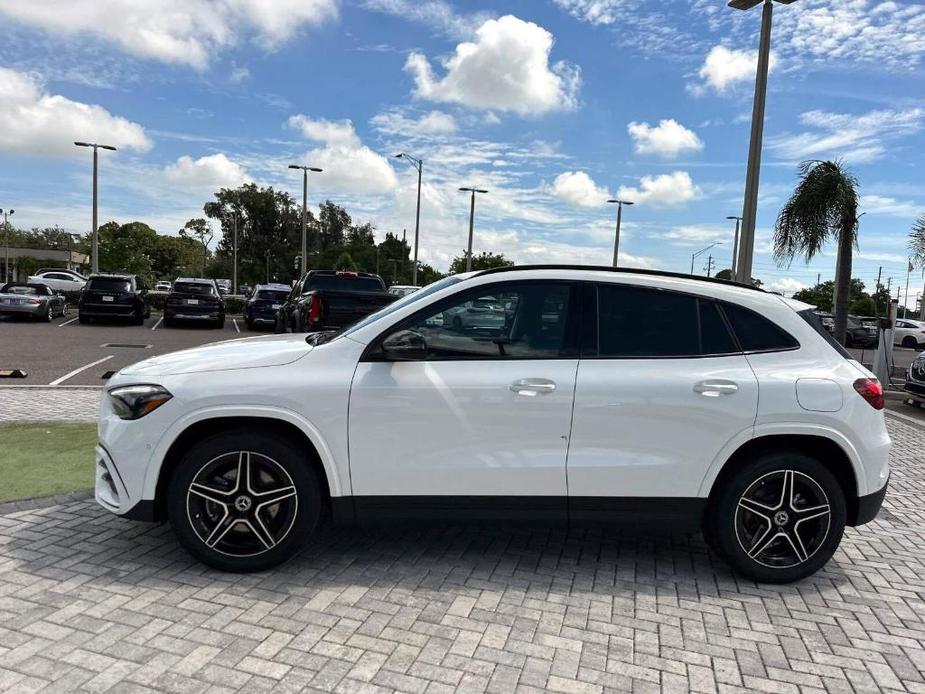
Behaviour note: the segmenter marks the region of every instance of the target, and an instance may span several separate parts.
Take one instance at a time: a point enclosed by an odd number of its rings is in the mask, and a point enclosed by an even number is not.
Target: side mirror
[[[418,360],[427,356],[427,347],[425,339],[419,332],[412,330],[401,330],[387,336],[382,343],[382,349],[388,357],[398,360]]]

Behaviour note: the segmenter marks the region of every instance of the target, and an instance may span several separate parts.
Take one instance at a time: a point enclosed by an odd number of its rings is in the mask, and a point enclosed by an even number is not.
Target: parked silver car
[[[55,292],[45,284],[35,283],[9,283],[0,287],[0,315],[23,316],[39,320],[50,321],[55,317],[67,315],[68,311],[67,303],[63,296]]]
[[[497,329],[504,326],[506,318],[505,306],[494,296],[486,296],[468,301],[443,311],[443,326],[458,331],[469,329]]]

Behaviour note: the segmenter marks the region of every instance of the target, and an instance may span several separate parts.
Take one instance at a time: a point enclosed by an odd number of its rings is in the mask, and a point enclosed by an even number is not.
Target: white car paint
[[[78,291],[82,289],[86,283],[87,279],[75,273],[65,270],[47,270],[28,277],[27,283],[41,283],[56,291]]]
[[[897,319],[894,324],[893,337],[894,345],[899,345],[919,348],[925,345],[925,322],[908,319]],[[913,339],[916,343],[914,346],[909,344]]]
[[[296,426],[309,439],[320,457],[332,496],[444,496],[707,497],[720,470],[742,443],[766,434],[814,435],[838,443],[850,461],[859,496],[882,490],[888,478],[889,441],[883,415],[852,390],[854,380],[873,377],[863,366],[838,354],[796,312],[808,306],[737,286],[674,277],[583,269],[513,270],[495,274],[471,273],[400,299],[329,342],[311,347],[301,334],[239,339],[156,357],[119,371],[106,388],[138,383],[163,385],[174,398],[141,419],[128,422],[115,415],[104,392],[99,423],[99,460],[117,472],[119,493],[113,497],[98,472],[97,499],[117,515],[129,512],[138,502],[154,500],[161,468],[171,444],[193,423],[224,416],[273,417]],[[690,359],[564,359],[453,361],[360,361],[365,348],[407,317],[458,292],[476,288],[488,296],[496,283],[530,279],[611,283],[678,291],[746,306],[779,325],[798,340],[800,347],[789,351]],[[797,384],[802,378],[835,382],[844,404],[836,411],[810,411],[799,404]]]

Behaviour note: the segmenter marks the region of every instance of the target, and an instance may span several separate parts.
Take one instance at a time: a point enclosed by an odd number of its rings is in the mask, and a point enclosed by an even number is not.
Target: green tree
[[[150,284],[154,278],[152,267],[152,254],[156,245],[158,236],[156,231],[145,223],[136,221],[121,225],[117,222],[111,220],[98,228],[99,260],[100,269],[107,272],[127,272],[137,274]]]
[[[356,272],[358,269],[351,256],[348,252],[344,251],[340,255],[335,262],[334,267],[335,270],[352,272]]]
[[[507,259],[500,253],[496,254],[491,252],[482,252],[472,257],[472,270],[483,270],[514,265],[514,262]],[[463,253],[455,257],[452,262],[449,269],[450,274],[457,274],[466,271],[466,253],[464,250]]]
[[[802,255],[808,264],[831,239],[837,243],[836,273],[834,309],[834,337],[843,344],[846,334],[853,249],[857,244],[859,194],[857,179],[838,161],[805,161],[797,168],[801,179],[779,215],[775,226],[774,253],[779,263],[791,263],[797,255]]]
[[[874,300],[870,297],[866,296],[851,302],[849,309],[850,314],[857,316],[873,316],[877,314],[877,307]]]
[[[208,222],[202,218],[195,218],[187,221],[183,228],[178,231],[180,237],[191,241],[197,245],[199,249],[199,276],[205,277],[205,267],[208,260],[209,252],[208,246],[213,238],[213,232]]]
[[[811,287],[805,288],[795,293],[793,299],[816,306],[820,310],[828,312],[832,311],[835,287],[835,283],[830,280]],[[849,304],[871,297],[865,292],[865,284],[858,278],[852,278],[849,287]]]
[[[725,269],[721,270],[715,274],[715,278],[718,279],[730,281],[733,281],[733,275],[731,269]],[[761,280],[752,277],[751,281],[752,285],[756,287],[761,287],[763,284]]]
[[[908,243],[912,263],[917,267],[925,270],[925,213],[922,213],[916,220],[911,228]],[[921,303],[919,320],[925,320],[925,299]]]

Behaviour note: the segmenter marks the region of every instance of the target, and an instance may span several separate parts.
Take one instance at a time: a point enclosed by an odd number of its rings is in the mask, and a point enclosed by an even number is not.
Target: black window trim
[[[578,280],[538,278],[534,279],[509,280],[471,287],[465,287],[449,296],[425,306],[381,332],[365,348],[359,360],[360,363],[396,363],[410,360],[398,360],[389,358],[381,349],[381,342],[391,334],[406,328],[417,320],[437,313],[458,301],[460,296],[473,291],[496,291],[500,288],[533,284],[564,284],[570,287],[568,310],[563,343],[568,353],[551,356],[526,357],[482,356],[475,358],[463,356],[457,357],[430,357],[410,361],[410,363],[445,362],[514,362],[564,360],[579,360],[581,353],[581,339],[580,328],[583,318],[582,312],[584,307],[579,299],[582,284],[588,284]],[[571,329],[573,344],[568,345],[568,336]]]

